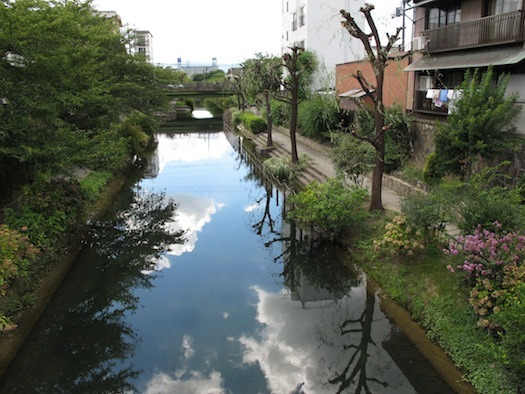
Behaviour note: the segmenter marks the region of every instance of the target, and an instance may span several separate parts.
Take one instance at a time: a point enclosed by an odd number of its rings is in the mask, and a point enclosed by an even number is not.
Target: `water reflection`
[[[135,390],[133,382],[140,373],[130,361],[136,346],[140,340],[133,328],[126,320],[126,316],[135,312],[139,304],[139,300],[135,293],[137,288],[152,288],[153,276],[145,273],[154,269],[157,259],[172,246],[183,244],[183,232],[170,230],[177,209],[174,201],[161,194],[144,193],[138,188],[130,189],[121,195],[117,205],[124,208],[115,210],[112,215],[114,219],[98,221],[92,224],[91,234],[85,252],[72,270],[35,329],[41,335],[34,335],[29,338],[5,376],[0,391],[13,393],[18,392],[122,392]],[[89,264],[90,260],[97,265]]]
[[[293,221],[285,221],[278,230],[269,210],[270,201],[283,192],[266,184],[263,195],[256,198],[254,204],[248,206],[252,231],[262,237],[267,247],[278,245],[282,247],[282,252],[273,261],[283,265],[280,275],[284,280],[285,288],[278,292],[270,292],[256,286],[252,288],[258,299],[256,306],[257,321],[262,325],[256,335],[242,335],[238,339],[243,348],[243,362],[247,365],[259,365],[264,374],[271,393],[342,393],[346,392],[365,393],[409,393],[427,390],[428,381],[433,381],[438,392],[449,392],[448,388],[428,365],[418,365],[418,371],[414,374],[410,360],[423,361],[422,357],[385,316],[379,308],[376,298],[367,292],[366,278],[357,276],[343,264],[334,245],[318,242],[307,232],[298,229]]]
[[[150,177],[123,193],[105,220],[94,223],[88,245],[4,379],[0,391],[12,393],[38,392],[255,393],[333,393],[338,391],[406,392],[425,391],[425,385],[417,384],[408,372],[416,359],[407,348],[406,342],[380,311],[378,301],[367,295],[365,281],[347,270],[331,247],[317,245],[308,234],[282,219],[286,199],[283,193],[260,177],[255,166],[246,162],[246,154],[233,136],[220,133],[195,133],[191,135],[159,135],[159,152],[150,163]]]

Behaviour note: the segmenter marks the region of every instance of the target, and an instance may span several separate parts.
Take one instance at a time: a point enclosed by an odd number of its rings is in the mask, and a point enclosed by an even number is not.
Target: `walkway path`
[[[313,159],[311,166],[326,177],[335,177],[336,171],[330,156],[330,148],[297,134],[297,145],[299,157],[303,153]],[[286,129],[279,127],[274,127],[272,135],[273,142],[278,151],[277,156],[281,151],[291,155],[290,143],[290,139]],[[401,197],[392,190],[383,185],[382,192],[382,199],[384,208],[389,210],[400,211],[400,203]],[[252,139],[259,150],[265,147],[267,137],[266,133],[262,133]],[[370,192],[371,186],[370,179],[366,177],[364,185]]]

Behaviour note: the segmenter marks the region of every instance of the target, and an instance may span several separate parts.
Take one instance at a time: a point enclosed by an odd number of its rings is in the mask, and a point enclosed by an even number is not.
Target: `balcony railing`
[[[523,42],[525,39],[525,25],[524,10],[519,10],[514,12],[486,17],[472,21],[454,24],[434,29],[423,31],[422,34],[428,38],[428,52],[434,52],[447,51],[451,50],[511,43]]]

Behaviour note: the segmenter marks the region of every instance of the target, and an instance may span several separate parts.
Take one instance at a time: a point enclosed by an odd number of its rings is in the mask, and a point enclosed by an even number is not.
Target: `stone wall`
[[[412,155],[412,160],[418,164],[422,165],[426,162],[426,158],[429,154],[433,152],[435,148],[434,141],[434,130],[435,128],[434,121],[430,120],[422,119],[414,117],[414,133],[415,137],[413,142]]]

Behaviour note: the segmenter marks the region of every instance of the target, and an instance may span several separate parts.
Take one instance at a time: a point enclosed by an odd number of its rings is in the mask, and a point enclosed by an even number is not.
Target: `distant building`
[[[333,88],[335,84],[335,65],[363,59],[365,55],[364,47],[360,41],[352,37],[341,25],[341,19],[340,10],[343,9],[352,14],[358,24],[364,28],[366,24],[363,14],[359,10],[364,4],[366,0],[282,0],[282,14],[283,18],[281,46],[282,54],[289,52],[290,47],[298,45],[317,54],[320,64],[319,71],[313,86],[317,89],[326,88]]]
[[[139,53],[144,55],[147,61],[152,61],[153,57],[153,51],[152,46],[153,36],[149,31],[145,30],[135,30],[134,32],[135,38],[131,53],[132,52],[134,54]]]
[[[96,11],[96,14],[105,19],[106,19],[114,21],[115,25],[119,28],[123,26],[122,21],[119,15],[114,11]]]
[[[212,58],[212,62],[211,65],[192,65],[188,63],[186,65],[182,65],[182,59],[178,57],[177,70],[181,71],[185,73],[189,76],[193,76],[197,74],[203,74],[219,70],[217,62],[217,58]]]

